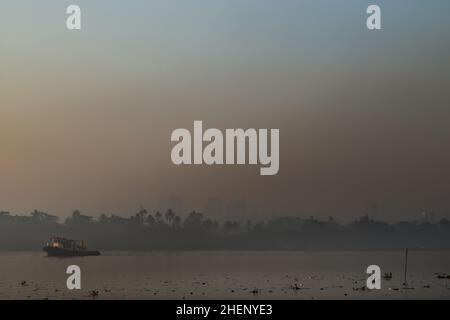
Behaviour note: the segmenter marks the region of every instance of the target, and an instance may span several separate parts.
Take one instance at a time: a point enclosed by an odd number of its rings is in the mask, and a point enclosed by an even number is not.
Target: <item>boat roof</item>
[[[83,241],[81,240],[76,240],[70,239],[63,237],[55,236],[50,238],[52,239],[50,240],[55,240],[70,241]]]

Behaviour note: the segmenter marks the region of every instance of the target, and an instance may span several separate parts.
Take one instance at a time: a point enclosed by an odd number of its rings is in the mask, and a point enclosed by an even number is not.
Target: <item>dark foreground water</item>
[[[0,252],[0,299],[269,299],[450,299],[450,280],[437,278],[436,273],[450,273],[450,252],[409,252],[408,275],[408,289],[403,289],[404,252],[105,252],[99,257],[71,258],[49,258],[40,252]],[[366,282],[366,267],[372,264],[380,265],[382,273],[393,272],[392,280],[382,280],[382,289],[373,291],[362,289]],[[69,291],[66,286],[66,267],[74,264],[80,266],[82,271],[82,290]],[[98,296],[93,298],[90,294],[92,290],[98,291]]]

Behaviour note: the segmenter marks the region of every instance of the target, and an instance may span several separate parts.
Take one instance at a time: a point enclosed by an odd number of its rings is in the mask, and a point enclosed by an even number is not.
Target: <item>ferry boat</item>
[[[99,256],[101,252],[97,251],[87,250],[86,245],[84,240],[72,240],[61,237],[52,237],[43,249],[43,251],[47,253],[48,256],[61,257],[89,256]]]

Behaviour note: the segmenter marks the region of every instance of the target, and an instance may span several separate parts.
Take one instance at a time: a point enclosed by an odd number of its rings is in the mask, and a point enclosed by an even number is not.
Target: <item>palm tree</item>
[[[146,218],[146,222],[149,226],[153,226],[156,222],[155,218],[152,216],[154,215],[148,214]]]
[[[140,225],[143,225],[145,220],[145,216],[147,215],[147,210],[145,208],[141,207],[141,209],[136,213],[134,219],[135,217],[135,222]]]
[[[159,224],[163,224],[164,222],[162,218],[162,215],[158,210],[155,214],[155,218],[157,223]]]
[[[172,226],[178,228],[181,224],[181,217],[176,215],[175,217],[174,215],[173,222]]]
[[[176,215],[174,211],[172,209],[168,209],[166,213],[165,214],[165,218],[169,225],[172,225],[173,220]]]

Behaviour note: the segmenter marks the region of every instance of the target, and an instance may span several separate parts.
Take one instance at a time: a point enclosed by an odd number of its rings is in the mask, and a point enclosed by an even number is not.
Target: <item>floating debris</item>
[[[93,290],[91,291],[90,291],[89,295],[94,298],[94,297],[98,297],[99,295],[99,291],[97,290]]]
[[[256,295],[260,293],[260,290],[256,288],[255,288],[249,292],[253,293],[252,294]]]
[[[388,290],[394,291],[398,291],[401,289],[397,288],[390,288]]]
[[[412,287],[405,286],[400,289],[404,290],[413,290],[416,288]]]
[[[290,289],[295,291],[300,290],[304,290],[309,288],[304,288],[302,283],[301,285],[300,283],[300,287],[296,282],[294,285],[289,286]]]
[[[355,288],[354,286],[353,290],[356,291],[365,291],[366,290],[366,286],[361,286],[363,287],[357,287]]]
[[[384,278],[386,280],[391,280],[393,276],[392,273],[393,272],[388,272],[390,273],[384,273],[383,279]]]

